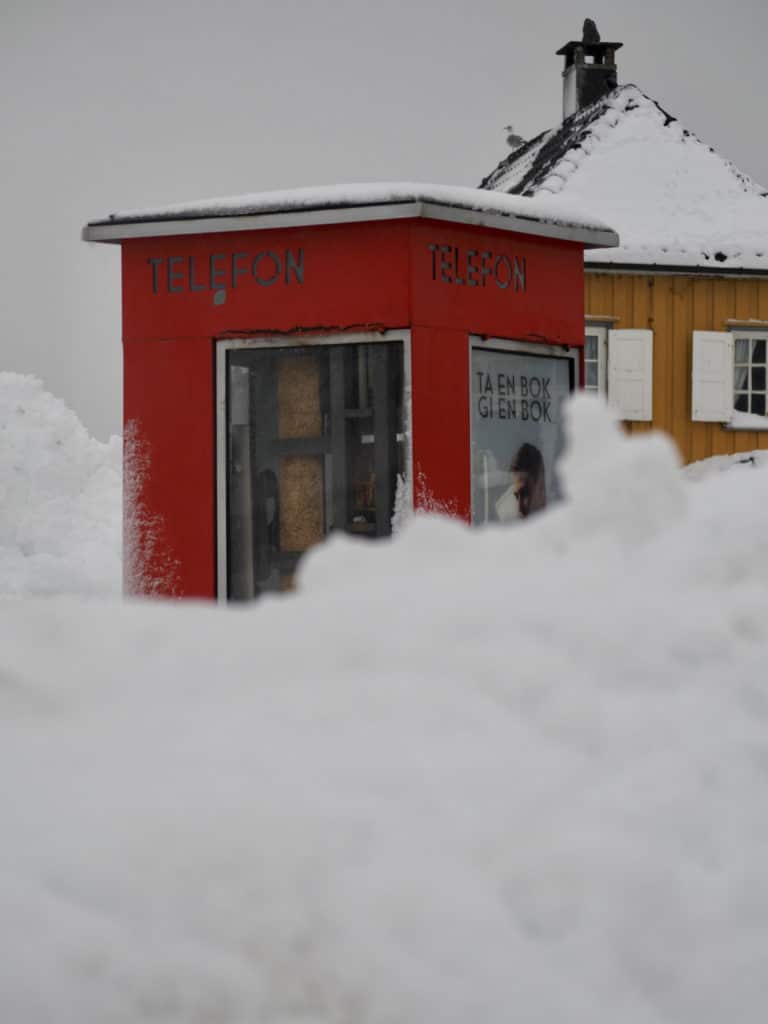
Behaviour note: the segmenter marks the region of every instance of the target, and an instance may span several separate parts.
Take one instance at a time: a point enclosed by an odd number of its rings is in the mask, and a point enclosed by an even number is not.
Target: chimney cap
[[[580,40],[578,41],[571,41],[567,43],[558,50],[556,54],[568,57],[572,56],[576,49],[581,49],[585,55],[594,57],[603,55],[608,50],[616,51],[623,46],[623,42],[612,42],[586,43]]]

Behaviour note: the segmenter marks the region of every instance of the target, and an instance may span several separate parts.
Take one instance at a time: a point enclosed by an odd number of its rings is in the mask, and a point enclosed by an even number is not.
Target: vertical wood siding
[[[694,330],[726,331],[728,320],[768,322],[768,279],[706,277],[702,276],[622,274],[586,271],[585,278],[585,310],[587,319],[612,319],[611,327],[651,329],[654,333],[653,380],[653,423],[629,423],[626,429],[632,434],[654,429],[663,430],[675,440],[684,463],[695,461],[714,455],[746,452],[759,448],[768,448],[768,432],[728,431],[719,424],[693,423],[691,416],[692,335]]]

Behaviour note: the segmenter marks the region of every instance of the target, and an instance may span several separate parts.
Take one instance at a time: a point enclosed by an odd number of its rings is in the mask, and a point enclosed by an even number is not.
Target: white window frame
[[[608,392],[608,336],[610,325],[604,322],[600,323],[587,320],[585,324],[584,382],[583,387],[584,392],[606,396]],[[597,360],[590,360],[586,359],[586,335],[597,336]],[[587,364],[591,362],[597,362],[597,386],[587,385]]]
[[[735,413],[752,413],[752,396],[760,396],[764,397],[764,413],[753,413],[760,416],[768,417],[768,328],[741,328],[733,326],[729,329],[733,337],[733,376],[731,384],[731,391],[733,398],[733,409]],[[752,389],[752,371],[753,367],[765,369],[766,378],[763,389]],[[763,341],[765,345],[764,361],[756,364],[752,362],[753,341]],[[738,362],[738,341],[749,341],[749,353],[747,363]],[[736,383],[736,376],[739,369],[745,367],[747,371],[746,386],[737,390]],[[747,395],[748,407],[745,411],[737,409],[736,403],[739,395]],[[766,419],[766,429],[768,429],[768,419]]]
[[[615,409],[621,419],[627,422],[651,422],[653,417],[653,361],[654,331],[644,328],[629,328],[619,329],[615,327],[616,319],[599,318],[586,316],[585,321],[584,383],[583,390],[588,393],[602,395]],[[624,364],[626,353],[618,349],[612,363],[611,354],[614,346],[626,345],[631,342],[636,345],[641,342],[644,354],[642,367],[633,367],[630,372]],[[628,382],[643,383],[642,403],[640,407],[628,404],[626,386]],[[586,339],[589,335],[597,338],[597,348],[596,359],[588,359],[586,349]],[[587,384],[589,366],[597,363],[597,384]]]
[[[378,332],[365,332],[306,335],[257,336],[240,338],[215,339],[216,377],[216,506],[217,602],[227,605],[227,354],[232,350],[248,348],[289,348],[327,346],[346,344],[381,343],[401,342],[403,346],[403,412],[405,471],[405,504],[408,509],[413,507],[412,365],[411,356],[411,333],[409,329],[394,329]]]
[[[723,429],[730,431],[768,431],[768,323],[742,324],[729,321],[725,331],[694,331],[692,338],[693,345],[692,376],[692,422],[719,423]],[[753,366],[751,344],[755,340],[766,341],[766,362],[757,363],[758,367],[766,366],[766,388],[752,389],[751,370]],[[764,413],[751,413],[751,397],[753,393],[766,394],[766,408]],[[750,342],[749,361],[736,363],[736,343],[745,340]],[[747,367],[746,387],[736,388],[736,367]],[[748,412],[736,409],[737,394],[746,394],[750,399]],[[717,348],[719,344],[724,355],[718,367]],[[713,347],[714,355],[706,353],[707,342]]]

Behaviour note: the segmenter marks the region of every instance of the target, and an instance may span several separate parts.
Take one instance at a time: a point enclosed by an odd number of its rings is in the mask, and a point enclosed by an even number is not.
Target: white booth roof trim
[[[104,219],[90,221],[82,231],[85,241],[114,242],[134,238],[206,233],[360,221],[420,217],[458,222],[578,242],[588,248],[616,246],[619,242],[617,234],[603,222],[586,213],[572,201],[558,196],[530,198],[465,187],[407,183],[372,183],[301,188],[195,201],[139,210],[117,212]]]

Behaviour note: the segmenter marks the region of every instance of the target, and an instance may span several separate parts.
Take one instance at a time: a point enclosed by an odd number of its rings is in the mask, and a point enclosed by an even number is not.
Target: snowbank
[[[751,469],[768,466],[768,451],[761,449],[748,452],[739,452],[734,454],[715,456],[686,465],[683,469],[684,476],[691,481],[703,480],[732,469]]]
[[[680,477],[672,447],[659,437],[624,438],[590,397],[572,405],[572,448],[562,470],[570,503],[519,526],[473,531],[451,520],[417,518],[393,541],[374,545],[338,537],[306,559],[299,593],[235,611],[192,605],[7,601],[0,617],[0,930],[0,1019],[28,1024],[203,1024],[405,1024],[521,1021],[527,1024],[749,1024],[763,1021],[768,990],[768,692],[768,547],[764,544],[768,470],[722,474],[691,486]]]
[[[47,392],[37,378],[0,371],[0,594],[115,594],[121,589],[120,535],[121,531],[121,449],[119,437],[105,445],[91,438],[75,414],[61,401]]]

